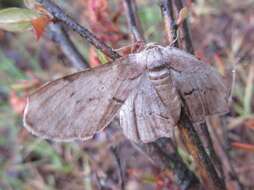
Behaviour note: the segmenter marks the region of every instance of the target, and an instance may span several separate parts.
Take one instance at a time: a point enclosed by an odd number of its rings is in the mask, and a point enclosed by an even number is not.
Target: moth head
[[[155,70],[160,67],[165,65],[166,64],[163,54],[164,56],[163,52],[165,48],[165,47],[155,44],[150,44],[142,51],[138,53],[134,54],[137,63],[143,65],[150,70]]]

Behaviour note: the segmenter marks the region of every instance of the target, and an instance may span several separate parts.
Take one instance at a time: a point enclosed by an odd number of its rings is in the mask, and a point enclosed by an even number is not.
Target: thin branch
[[[205,141],[207,152],[208,153],[210,157],[213,162],[213,163],[219,172],[222,179],[224,182],[224,174],[222,165],[221,161],[216,153],[215,149],[214,148],[213,142],[209,132],[208,127],[206,123],[207,122],[202,123],[200,125],[203,136],[204,134],[204,139],[206,142]]]
[[[209,190],[222,190],[226,189],[226,188],[223,182],[219,177],[214,166],[206,152],[198,135],[186,113],[186,109],[185,111],[183,107],[179,123],[179,133],[181,136],[183,140],[185,145],[188,149],[196,162],[197,166],[197,171],[202,180],[203,184],[205,184]]]
[[[195,161],[197,166],[197,172],[199,175],[203,183],[207,188],[207,189],[216,190],[221,190],[226,189],[225,185],[224,180],[220,179],[220,178],[216,170],[201,141],[197,132],[188,116],[188,110],[185,109],[186,106],[183,100],[183,105],[179,123],[178,122],[179,133],[185,145]],[[191,37],[188,25],[186,18],[183,22],[183,26],[184,38],[186,48],[189,53],[194,53],[194,49],[192,43]],[[178,14],[179,13],[183,7],[183,4],[181,0],[175,0],[175,4],[177,9]],[[173,9],[172,7],[172,3],[170,0],[171,4],[171,10]],[[210,141],[208,145],[212,146]]]
[[[218,133],[214,126],[212,126],[211,121],[209,118],[207,121],[208,125],[210,125],[211,133],[211,138],[212,138],[215,145],[217,151],[222,161],[222,165],[223,167],[226,180],[226,183],[231,185],[229,186],[231,187],[235,187],[235,189],[239,190],[243,190],[244,188],[238,177],[236,172],[229,154],[225,148],[224,149],[223,144],[221,138],[220,138]],[[232,183],[233,181],[233,185]]]
[[[186,147],[187,147],[195,161],[196,161],[198,174],[201,178],[203,183],[210,189],[225,189],[225,186],[223,182],[219,177],[210,159],[205,150],[199,137],[197,132],[196,132],[192,123],[188,117],[184,108],[182,110],[181,116],[178,127],[179,127],[180,135],[182,138]],[[173,5],[171,0],[161,0],[161,10],[163,14],[166,28],[169,40],[171,43],[174,42],[174,37],[176,37],[176,32],[177,28],[172,28],[175,23],[173,9]],[[191,40],[189,31],[187,31],[188,28],[186,19],[183,23],[184,25],[185,37],[186,47],[189,52],[193,53],[193,48]],[[178,10],[178,12],[183,8],[181,0],[180,1],[175,2]],[[175,46],[178,44],[174,44]]]
[[[69,16],[66,14],[64,12],[61,8],[50,0],[35,0],[40,3],[41,3],[48,12],[57,20],[62,22],[74,31],[84,38],[90,43],[100,50],[106,55],[112,59],[114,60],[120,57],[120,55],[111,48],[101,41],[87,29],[79,24]]]
[[[162,170],[167,169],[172,170],[175,176],[176,182],[179,185],[180,189],[186,190],[185,189],[191,190],[202,189],[202,186],[200,182],[194,173],[190,170],[189,169],[177,152],[175,147],[172,143],[172,141],[168,138],[163,138],[154,142],[143,144],[134,144],[134,146],[146,155],[155,165],[160,167]],[[164,144],[167,148],[167,150],[165,150]],[[164,149],[165,151],[162,150]]]
[[[155,142],[144,144],[134,144],[133,142],[134,147],[137,147],[139,151],[144,153],[148,158],[148,159],[160,166],[161,169],[169,169],[173,171],[175,175],[176,182],[181,189],[201,189],[201,184],[196,176],[186,165],[178,154],[176,148],[173,144],[171,139],[167,138],[161,138]],[[141,32],[142,30],[138,22],[138,18],[136,15],[136,7],[135,0],[124,0],[124,2],[129,28],[132,34],[134,41],[144,41],[144,38]]]
[[[128,23],[129,29],[132,35],[133,41],[144,41],[144,38],[142,30],[139,19],[137,16],[137,10],[136,1],[134,0],[124,0],[124,4],[126,15],[126,16]]]
[[[177,32],[178,27],[175,21],[174,11],[173,6],[172,0],[161,0],[160,4],[161,10],[164,20],[165,29],[167,34],[169,44],[173,43],[173,45],[174,47],[178,47]]]
[[[69,37],[69,36],[62,26],[59,24],[50,24],[49,27],[50,32],[49,33],[49,37],[58,44],[65,55],[69,60],[73,67],[79,70],[81,70],[85,68],[88,68],[89,66],[87,62],[83,56],[80,53],[73,43]]]
[[[121,188],[121,190],[122,190],[126,189],[123,187],[125,187],[124,172],[122,165],[121,160],[119,156],[119,152],[118,148],[120,147],[114,146],[115,147],[111,146],[110,149],[112,153],[112,155],[113,155],[117,165],[118,169],[117,168],[118,173],[119,185]]]
[[[192,41],[190,29],[189,28],[187,19],[184,19],[183,24],[182,22],[183,27],[183,31],[185,44],[185,47],[188,52],[192,54],[194,53],[194,49]],[[177,12],[181,12],[180,11],[183,7],[183,5],[182,0],[175,0],[175,4],[177,9]]]

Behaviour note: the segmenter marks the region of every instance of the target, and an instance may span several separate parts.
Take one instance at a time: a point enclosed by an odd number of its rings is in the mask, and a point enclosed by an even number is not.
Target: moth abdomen
[[[156,90],[156,91],[160,98],[163,103],[169,111],[170,116],[172,117],[175,123],[179,120],[180,113],[181,107],[181,102],[177,91],[173,83],[173,81],[171,77],[170,72],[166,67],[165,67],[160,70],[156,69],[149,70],[148,75],[148,77],[151,82]]]

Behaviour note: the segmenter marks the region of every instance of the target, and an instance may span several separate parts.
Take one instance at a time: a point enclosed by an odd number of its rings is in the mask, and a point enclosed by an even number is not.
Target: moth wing
[[[93,136],[97,131],[101,130],[108,125],[129,95],[131,91],[137,87],[140,80],[140,75],[144,72],[139,66],[129,62],[128,58],[124,58],[114,62],[114,63],[104,65],[95,69],[82,71],[56,80],[49,83],[40,88],[28,98],[28,102],[24,114],[24,124],[27,129],[38,136],[58,141],[66,141],[78,139],[84,140]]]
[[[197,59],[193,56],[183,51],[176,49],[170,50],[174,52],[169,59],[170,61],[169,65],[171,70],[173,74],[173,77],[176,83],[176,88],[180,93],[187,106],[189,113],[193,122],[201,122],[205,120],[205,116],[219,114],[223,114],[227,113],[229,109],[228,104],[228,91],[224,83],[223,79],[216,70],[207,64],[203,63]]]
[[[164,137],[172,137],[173,129],[175,123],[169,113],[169,109],[165,107],[155,90],[151,82],[145,74],[142,78],[139,87],[133,91],[120,110],[120,124],[126,137],[136,142],[140,142],[146,143],[151,142],[159,138]]]

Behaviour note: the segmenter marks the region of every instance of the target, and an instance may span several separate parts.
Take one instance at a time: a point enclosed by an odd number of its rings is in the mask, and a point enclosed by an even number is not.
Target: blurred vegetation
[[[4,8],[7,7],[5,8],[10,7],[18,7],[22,5],[23,1],[21,0],[1,0],[0,3],[0,7],[2,8]]]
[[[22,127],[22,114],[18,111],[25,103],[25,97],[27,93],[23,85],[35,80],[41,83],[64,75],[73,71],[69,64],[67,59],[56,45],[48,38],[46,32],[40,40],[36,41],[33,32],[26,32],[17,34],[0,31],[0,189],[6,190],[55,189],[98,189],[98,181],[106,186],[117,189],[118,177],[118,167],[110,150],[111,146],[121,146],[121,161],[125,164],[127,189],[157,189],[162,182],[165,187],[175,188],[174,182],[166,180],[172,175],[170,172],[160,171],[154,166],[142,155],[132,148],[119,129],[109,128],[88,142],[77,142],[60,144],[34,137]],[[217,125],[223,128],[227,135],[226,143],[241,142],[250,146],[249,150],[244,147],[227,147],[233,157],[234,164],[242,182],[250,189],[254,189],[254,170],[253,166],[254,138],[254,117],[253,113],[254,107],[253,68],[254,54],[254,1],[207,1],[197,0],[191,7],[191,13],[190,20],[196,56],[217,68],[220,72],[225,74],[232,64],[236,62],[236,82],[233,94],[231,113],[227,118],[227,126]],[[165,42],[161,15],[159,7],[154,1],[137,0],[139,9],[139,15],[147,41]],[[72,15],[88,26],[87,19],[88,15],[84,13],[87,5],[87,0],[59,1],[63,7]],[[89,45],[85,44],[76,34],[70,32],[73,40],[85,58],[89,61]],[[0,8],[23,5],[20,0],[0,0]],[[126,33],[128,28],[122,13],[119,23],[121,30]],[[111,1],[113,9],[118,10],[119,0]],[[129,44],[127,40],[119,41],[119,47]]]

